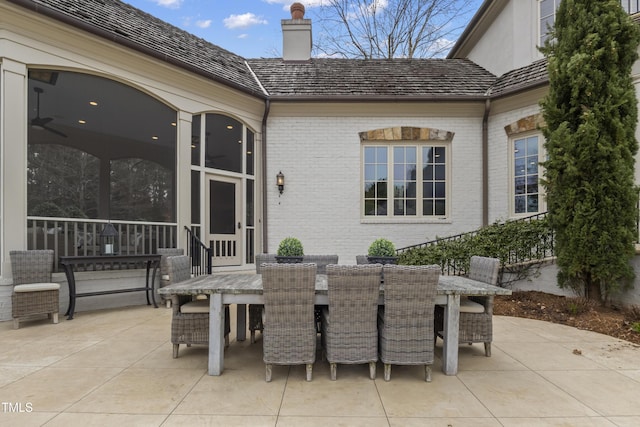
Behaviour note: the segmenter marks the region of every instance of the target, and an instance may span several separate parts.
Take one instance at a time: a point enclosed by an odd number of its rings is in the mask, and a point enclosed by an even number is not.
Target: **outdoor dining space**
[[[255,344],[236,340],[235,305],[230,306],[231,327],[230,344],[225,351],[225,370],[222,376],[208,376],[208,348],[202,345],[182,346],[178,359],[173,359],[170,333],[172,309],[137,306],[83,312],[71,321],[61,319],[57,325],[45,318],[28,322],[16,330],[10,322],[0,322],[0,401],[14,404],[0,410],[0,425],[41,426],[196,426],[200,425],[241,426],[483,426],[640,426],[638,348],[621,340],[560,325],[525,319],[495,316],[491,358],[485,356],[483,345],[460,345],[457,376],[446,376],[442,371],[442,340],[437,340],[431,383],[425,383],[421,366],[394,366],[391,381],[385,382],[382,375],[370,381],[368,365],[339,365],[337,381],[331,381],[329,364],[322,361],[318,350],[312,382],[306,382],[304,366],[274,366],[272,382],[266,383],[260,333]]]
[[[265,320],[264,359],[266,366],[266,380],[270,382],[272,365],[306,364],[306,379],[311,382],[316,346],[316,333],[322,329],[324,349],[332,365],[332,378],[335,378],[336,363],[371,363],[370,378],[376,379],[375,365],[380,355],[383,362],[385,380],[390,380],[391,365],[421,365],[425,370],[424,379],[429,382],[436,332],[444,338],[443,372],[449,376],[457,373],[461,297],[480,296],[490,299],[495,295],[510,294],[510,290],[494,286],[498,276],[499,260],[474,257],[476,278],[456,276],[441,276],[439,266],[405,266],[372,264],[351,266],[331,264],[318,266],[314,263],[289,264],[263,263],[258,268],[260,274],[216,274],[188,279],[188,256],[167,257],[173,284],[160,289],[160,295],[173,295],[174,317],[172,326],[173,356],[177,358],[180,344],[208,344],[209,352],[208,370],[210,375],[222,375],[224,368],[226,337],[229,333],[228,305],[237,303],[237,338],[244,341],[246,330],[246,304],[266,305],[262,315]],[[339,319],[339,305],[347,313],[341,326],[325,327],[331,318]],[[434,328],[435,304],[441,305],[439,328]],[[321,327],[318,316],[314,317],[314,307],[325,306]],[[486,354],[490,356],[491,332],[484,339]],[[339,297],[331,296],[342,289],[353,289]],[[331,360],[332,353],[343,353],[343,359]],[[338,351],[325,344],[337,343]],[[362,315],[349,317],[348,312]]]

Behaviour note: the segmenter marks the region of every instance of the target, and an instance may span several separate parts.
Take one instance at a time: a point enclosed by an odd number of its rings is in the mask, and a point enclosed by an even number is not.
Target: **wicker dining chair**
[[[10,252],[11,267],[13,280],[12,307],[13,326],[15,330],[19,328],[20,319],[35,315],[47,314],[54,324],[58,324],[59,310],[59,293],[60,285],[52,282],[52,275],[54,256],[54,250],[15,250]]]
[[[333,264],[338,264],[339,259],[339,255],[304,255],[302,263],[312,263],[316,264],[317,268],[317,274],[326,274],[327,270],[327,266]],[[323,305],[316,305],[314,310],[314,314],[316,323],[316,329],[317,333],[321,333],[322,311],[327,306]]]
[[[161,288],[169,285],[171,282],[168,271],[168,265],[167,258],[170,256],[177,256],[184,255],[184,249],[178,248],[157,248],[157,254],[161,255],[160,266],[159,265],[160,275],[159,287]],[[160,299],[166,303],[167,307],[169,307],[171,303],[171,299],[163,295],[159,295]]]
[[[378,321],[380,358],[384,365],[384,381],[390,381],[391,365],[425,365],[425,381],[431,381],[431,366],[434,360],[434,309],[440,270],[439,266],[424,266],[384,265],[383,269],[384,283],[384,307],[379,310]]]
[[[263,359],[266,370],[266,381],[270,383],[272,376],[272,365],[291,365],[302,364],[306,365],[306,380],[311,382],[313,365],[316,355],[316,332],[314,316],[314,308],[316,269],[316,265],[304,263],[294,264],[284,264],[270,263],[262,265],[262,278],[264,301]]]
[[[369,264],[368,257],[365,255],[357,255],[356,258],[356,264],[359,265],[365,264]]]
[[[189,347],[193,344],[209,345],[209,300],[205,298],[194,300],[191,295],[173,295],[172,297],[172,310],[171,341],[173,345],[173,358],[177,358],[180,344],[185,344]],[[178,283],[191,278],[191,258],[186,255],[167,257],[167,272],[171,283]],[[228,346],[230,329],[229,307],[225,305],[225,345]]]
[[[336,380],[337,374],[337,364],[369,364],[370,376],[372,380],[376,378],[376,365],[378,358],[378,333],[377,322],[378,304],[382,266],[378,264],[369,264],[365,265],[327,265],[326,270],[328,285],[329,306],[322,311],[322,341],[325,354],[330,366],[330,372],[331,380]]]
[[[484,343],[485,354],[486,358],[491,356],[493,306],[494,296],[470,296],[461,298],[459,320],[459,343]],[[498,283],[500,267],[500,260],[495,258],[476,256],[471,256],[468,278],[494,285]],[[435,315],[435,325],[438,336],[443,337],[444,321],[444,307],[437,305]]]
[[[256,331],[263,331],[262,314],[264,306],[261,304],[250,304],[248,309],[249,313],[249,320],[250,342],[255,344],[255,335]],[[276,254],[269,254],[263,253],[261,254],[256,254],[255,259],[255,268],[257,274],[261,274],[261,265],[265,263],[276,263]]]

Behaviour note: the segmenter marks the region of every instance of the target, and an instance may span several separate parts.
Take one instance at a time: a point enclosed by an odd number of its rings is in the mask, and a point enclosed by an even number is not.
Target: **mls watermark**
[[[33,404],[30,402],[22,403],[24,402],[0,402],[1,411],[4,413],[31,413],[33,410]]]

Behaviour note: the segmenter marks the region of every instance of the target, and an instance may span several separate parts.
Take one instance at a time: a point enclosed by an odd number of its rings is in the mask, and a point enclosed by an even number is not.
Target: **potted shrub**
[[[287,237],[281,241],[278,248],[277,253],[275,258],[278,263],[299,263],[303,261],[304,250],[300,240],[294,237]]]
[[[379,238],[374,241],[370,246],[368,250],[368,256],[367,256],[369,263],[390,264],[395,264],[398,258],[396,255],[395,247],[393,243],[388,240],[383,238]]]

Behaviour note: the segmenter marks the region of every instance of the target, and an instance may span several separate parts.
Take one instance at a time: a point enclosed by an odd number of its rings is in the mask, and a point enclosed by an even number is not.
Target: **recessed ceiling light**
[[[79,122],[77,123],[82,124],[86,124],[86,121],[81,119],[77,121]]]
[[[171,122],[171,125],[175,127],[177,126],[177,123],[175,122]]]
[[[231,130],[232,128],[233,130],[233,126],[231,125],[227,125],[227,129]]]
[[[99,104],[95,101],[90,101],[89,104],[93,106],[97,106]]]
[[[152,136],[153,141],[154,140],[158,140],[160,138],[157,136]]]

